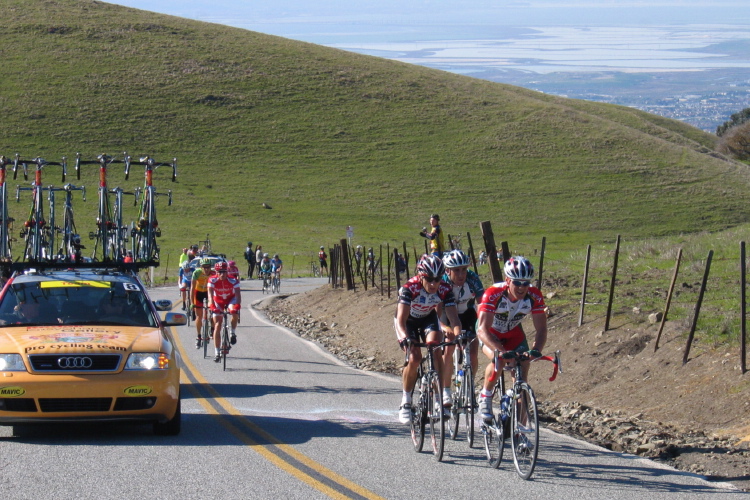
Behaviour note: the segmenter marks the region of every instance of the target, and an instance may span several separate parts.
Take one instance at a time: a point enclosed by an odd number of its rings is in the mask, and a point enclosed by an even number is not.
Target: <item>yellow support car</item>
[[[186,314],[167,312],[163,321],[157,311],[172,309],[169,301],[152,302],[135,272],[126,268],[53,269],[18,270],[7,281],[0,295],[0,425],[53,422],[110,421],[134,421],[151,422],[157,435],[178,435],[181,426],[180,371],[178,352],[168,327],[187,324]]]

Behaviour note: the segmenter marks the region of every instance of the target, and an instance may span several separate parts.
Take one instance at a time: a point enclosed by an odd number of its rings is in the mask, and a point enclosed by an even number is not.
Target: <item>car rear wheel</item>
[[[164,423],[156,422],[153,425],[153,431],[155,435],[162,436],[174,436],[179,435],[181,428],[181,401],[178,400],[177,408],[175,414],[172,419]]]

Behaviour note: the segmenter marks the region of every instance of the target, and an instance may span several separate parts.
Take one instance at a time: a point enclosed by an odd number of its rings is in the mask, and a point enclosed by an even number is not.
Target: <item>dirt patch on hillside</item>
[[[529,380],[536,391],[545,425],[558,431],[574,435],[614,450],[636,453],[715,480],[732,482],[741,489],[750,490],[750,373],[741,374],[738,350],[710,349],[695,344],[687,365],[682,363],[685,325],[667,323],[656,352],[654,346],[659,326],[645,320],[638,324],[611,321],[611,330],[604,332],[602,325],[595,322],[579,327],[574,312],[555,311],[552,298],[548,342],[545,353],[561,350],[563,372],[554,383],[547,380],[551,374],[551,365],[546,363],[533,369]],[[260,307],[273,319],[320,343],[337,356],[362,369],[399,374],[404,357],[395,340],[393,325],[395,294],[390,299],[376,290],[354,292],[323,287],[303,294],[266,300]],[[401,395],[394,392],[394,413]]]

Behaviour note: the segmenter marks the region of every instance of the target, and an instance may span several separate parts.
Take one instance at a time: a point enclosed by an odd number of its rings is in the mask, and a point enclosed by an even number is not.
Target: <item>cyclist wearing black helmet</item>
[[[396,315],[394,325],[401,350],[406,350],[408,339],[430,342],[441,342],[443,337],[437,311],[438,307],[443,307],[453,329],[453,333],[457,335],[461,333],[461,325],[456,308],[452,287],[441,280],[445,270],[442,260],[433,255],[424,255],[418,264],[417,275],[411,278],[400,288]],[[407,364],[402,374],[403,390],[402,402],[399,411],[399,422],[409,424],[411,417],[412,391],[416,381],[418,368],[422,358],[421,349],[411,345]],[[443,377],[442,359],[439,355],[434,358],[436,371]],[[445,381],[441,379],[441,386],[445,388]],[[425,338],[419,339],[422,332]]]

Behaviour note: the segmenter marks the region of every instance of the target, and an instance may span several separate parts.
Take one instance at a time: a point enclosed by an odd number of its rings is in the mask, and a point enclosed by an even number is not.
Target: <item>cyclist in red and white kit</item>
[[[443,337],[437,311],[439,307],[443,307],[456,336],[461,334],[461,324],[457,311],[452,286],[441,281],[446,268],[441,259],[433,255],[424,255],[418,264],[417,275],[408,280],[400,289],[396,315],[394,323],[399,344],[403,351],[407,349],[408,339],[419,342],[442,343]],[[399,422],[410,423],[412,416],[412,392],[416,381],[418,368],[422,358],[421,348],[414,346],[410,346],[408,360],[402,376],[403,392],[401,405],[399,409]],[[443,379],[443,363],[441,354],[436,353],[433,366]],[[441,388],[446,386],[445,380],[441,380]],[[450,399],[443,403],[450,404]],[[424,338],[420,338],[423,333]]]
[[[477,334],[483,345],[483,352],[490,360],[494,360],[494,351],[498,350],[501,354],[508,351],[516,351],[520,353],[527,353],[532,358],[540,357],[547,339],[547,319],[544,300],[540,290],[530,285],[534,274],[534,267],[524,256],[510,257],[504,266],[505,281],[491,286],[484,293],[479,309],[477,325]],[[490,361],[485,370],[484,385],[479,397],[479,411],[484,419],[491,420],[493,416],[492,401],[493,377],[494,365]],[[534,341],[530,350],[521,322],[530,313],[536,333]],[[523,378],[528,377],[529,361],[524,361],[522,365]],[[505,363],[500,356],[500,370]]]
[[[216,263],[214,267],[216,275],[209,278],[207,286],[208,292],[208,306],[213,314],[214,326],[215,362],[221,361],[221,332],[223,321],[223,312],[226,308],[231,315],[231,323],[230,344],[236,344],[236,328],[238,321],[238,315],[241,308],[241,301],[240,284],[239,280],[228,276],[228,264],[223,261]]]

